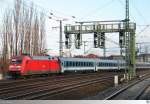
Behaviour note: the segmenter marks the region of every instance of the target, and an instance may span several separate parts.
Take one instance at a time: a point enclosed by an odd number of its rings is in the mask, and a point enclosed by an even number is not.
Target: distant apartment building
[[[150,54],[141,54],[137,56],[136,57],[136,61],[139,62],[150,62]],[[109,59],[119,60],[123,59],[123,57],[119,55],[112,55],[107,58]]]
[[[125,57],[118,55],[112,55],[108,57],[108,59],[117,60],[121,60]]]
[[[136,57],[137,62],[150,62],[150,54],[141,54]]]

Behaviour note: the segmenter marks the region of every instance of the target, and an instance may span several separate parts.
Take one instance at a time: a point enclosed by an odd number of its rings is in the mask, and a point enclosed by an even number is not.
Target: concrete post
[[[114,78],[114,85],[117,86],[118,86],[118,75],[115,75]]]
[[[4,79],[3,78],[3,74],[1,72],[0,74],[0,80]]]
[[[125,73],[123,78],[124,78],[125,81],[126,79],[126,75]]]

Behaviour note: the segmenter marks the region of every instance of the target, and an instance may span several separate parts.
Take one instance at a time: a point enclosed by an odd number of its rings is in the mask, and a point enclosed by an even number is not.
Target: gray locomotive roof
[[[31,58],[35,60],[48,60],[52,58],[51,56],[32,56]]]

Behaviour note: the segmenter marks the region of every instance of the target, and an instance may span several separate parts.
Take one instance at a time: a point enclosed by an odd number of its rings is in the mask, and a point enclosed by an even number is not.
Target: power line
[[[136,33],[139,35],[145,31],[150,25],[146,25],[146,27],[142,29],[139,33]]]
[[[109,1],[104,5],[95,9],[96,10],[93,10],[86,14],[82,17],[81,18],[80,20],[85,19],[83,18],[90,16],[88,15],[92,16],[91,15],[96,13],[97,12],[98,12],[103,9],[107,7],[111,4],[112,4],[114,0],[111,0]]]
[[[29,8],[34,8],[33,6],[35,5],[35,10],[38,10],[39,13],[43,13],[46,17],[49,17],[50,12],[51,13],[56,14],[54,13],[64,14],[66,14],[58,11],[57,11],[50,9],[52,10],[48,10],[39,5],[38,6],[35,2],[34,4],[33,1],[27,0],[23,0],[23,2],[22,2],[25,7]],[[61,17],[56,16],[58,17],[56,17],[55,15],[55,18],[57,18],[57,19],[56,19],[52,18],[50,19],[56,21],[59,17],[60,19]],[[68,16],[70,18],[73,16],[67,15],[65,16]],[[9,3],[7,0],[5,3]],[[28,1],[28,2],[27,3],[27,1]],[[32,4],[33,4],[33,5],[32,6]],[[25,8],[25,9],[26,9],[27,8]]]
[[[138,8],[133,4],[132,7],[134,7],[134,8],[137,12],[138,14],[142,19],[145,23],[146,25],[148,22],[144,16],[142,14]]]

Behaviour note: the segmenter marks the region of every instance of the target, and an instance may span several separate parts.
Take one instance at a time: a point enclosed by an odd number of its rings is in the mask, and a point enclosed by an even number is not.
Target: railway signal
[[[65,45],[67,49],[70,49],[71,47],[71,36],[69,34],[65,34]]]
[[[105,48],[105,33],[104,32],[100,33],[94,32],[94,48]]]
[[[125,48],[125,32],[124,31],[120,31],[119,34],[119,42],[120,48]]]
[[[97,32],[94,32],[94,48],[98,48],[98,45],[99,41]]]
[[[105,33],[103,32],[101,34],[100,32],[100,37],[99,44],[100,42],[99,47],[101,48],[105,48]]]
[[[75,35],[75,47],[78,49],[80,49],[81,43],[82,45],[81,34],[79,33]]]

